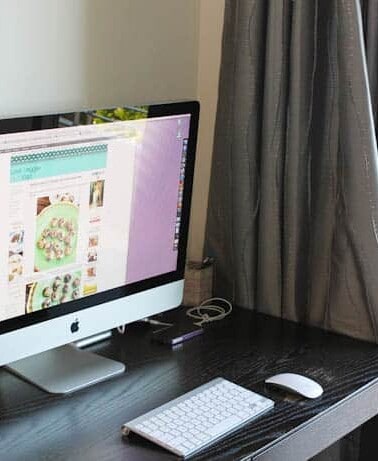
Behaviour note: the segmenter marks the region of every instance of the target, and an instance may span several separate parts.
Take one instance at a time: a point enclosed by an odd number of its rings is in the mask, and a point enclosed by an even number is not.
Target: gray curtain
[[[369,78],[371,99],[375,124],[377,127],[378,103],[378,1],[370,0],[361,0],[363,24],[363,28],[366,47],[366,54]]]
[[[230,298],[239,305],[274,315],[323,327],[367,340],[378,341],[378,180],[377,147],[374,123],[378,106],[378,0],[226,0],[220,87],[209,203],[206,251],[216,259],[215,294]]]

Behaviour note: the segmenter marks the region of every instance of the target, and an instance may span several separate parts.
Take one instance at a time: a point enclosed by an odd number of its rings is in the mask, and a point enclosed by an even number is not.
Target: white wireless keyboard
[[[123,425],[122,431],[125,436],[131,431],[184,458],[192,455],[254,419],[274,406],[273,401],[222,378],[217,378],[143,415]]]

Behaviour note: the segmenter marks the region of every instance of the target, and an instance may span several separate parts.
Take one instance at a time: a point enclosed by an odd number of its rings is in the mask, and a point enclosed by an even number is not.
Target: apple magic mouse
[[[313,380],[302,375],[297,374],[293,373],[282,373],[273,376],[265,380],[266,385],[271,385],[283,389],[310,399],[314,399],[320,397],[323,393],[323,389],[318,383]]]

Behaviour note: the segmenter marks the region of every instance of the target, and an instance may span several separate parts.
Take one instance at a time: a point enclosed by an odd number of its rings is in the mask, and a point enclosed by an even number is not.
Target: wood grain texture
[[[377,384],[378,368],[378,347],[374,345],[243,310],[237,308],[229,318],[208,327],[203,335],[174,350],[151,341],[152,329],[147,325],[135,324],[127,327],[125,337],[116,336],[90,350],[126,363],[129,370],[126,374],[69,396],[50,396],[9,374],[4,370],[0,370],[0,460],[5,461],[47,461],[140,460],[147,461],[172,460],[178,458],[136,436],[123,440],[119,429],[123,423],[218,376],[228,379],[275,400],[275,409],[194,458],[198,460],[210,459],[224,461],[254,457],[270,444],[319,417],[340,401],[348,398],[359,389]],[[302,373],[317,380],[324,388],[324,395],[316,400],[294,399],[266,388],[263,381],[270,375],[286,371]],[[176,320],[182,318],[182,312],[178,310],[169,314]]]

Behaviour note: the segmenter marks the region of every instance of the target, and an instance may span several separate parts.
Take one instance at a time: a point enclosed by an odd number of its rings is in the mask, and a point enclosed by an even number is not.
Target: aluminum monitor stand
[[[74,345],[65,345],[9,364],[6,368],[14,374],[49,393],[56,394],[63,394],[70,393],[108,379],[124,372],[126,368],[124,364],[81,349]]]

